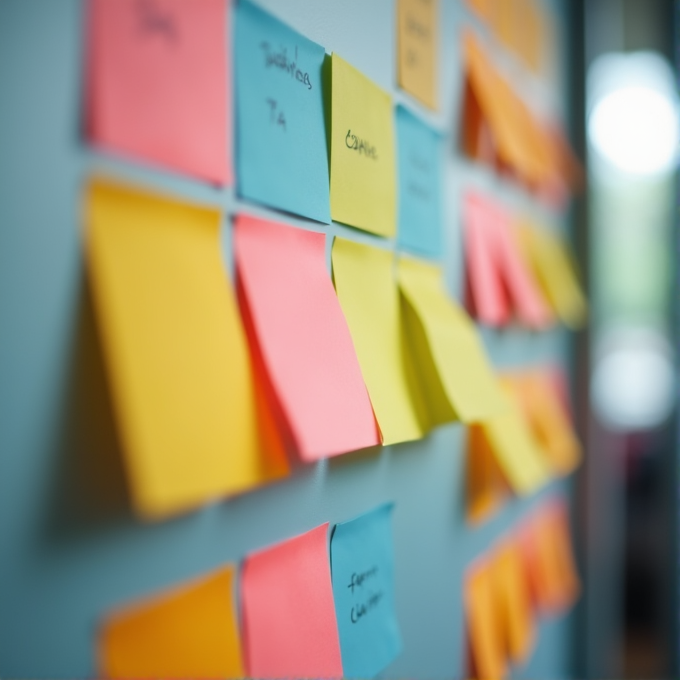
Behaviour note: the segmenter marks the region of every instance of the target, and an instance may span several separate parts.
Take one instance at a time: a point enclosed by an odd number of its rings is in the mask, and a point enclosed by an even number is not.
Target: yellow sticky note
[[[480,424],[486,438],[502,470],[513,490],[519,495],[526,495],[534,492],[548,481],[550,476],[549,468],[534,440],[524,417],[520,412],[509,387],[504,386],[507,407],[498,414]]]
[[[533,614],[529,579],[525,569],[522,549],[515,539],[506,539],[497,548],[493,558],[493,566],[497,605],[497,613],[500,623],[502,637],[510,658],[514,663],[523,663],[529,658],[535,639],[535,623]]]
[[[184,510],[216,497],[243,491],[289,471],[283,452],[270,436],[269,427],[260,431],[256,403],[261,397],[254,392],[249,355],[234,296],[222,261],[219,238],[221,217],[218,211],[185,204],[95,179],[88,189],[86,211],[86,240],[89,271],[103,345],[135,508],[144,517],[153,518]]]
[[[335,54],[332,58],[331,169],[330,186],[331,215],[333,220],[386,237],[394,236],[396,229],[396,171],[393,111],[390,96],[360,72]]]
[[[470,676],[484,680],[499,680],[505,676],[507,671],[507,662],[503,642],[496,600],[492,565],[485,560],[480,560],[469,571],[466,578],[464,596],[472,665]]]
[[[333,245],[332,255],[333,273],[337,294],[349,327],[362,372],[382,435],[383,445],[417,439],[423,436],[424,430],[419,421],[405,370],[405,358],[401,328],[399,291],[393,272],[394,259],[391,252],[342,239],[336,238]]]
[[[397,11],[398,79],[399,86],[433,110],[437,108],[437,64],[439,0],[398,0]]]
[[[555,235],[544,229],[525,224],[518,227],[517,234],[522,251],[533,270],[544,295],[557,315],[566,326],[573,329],[581,328],[585,323],[587,312],[587,305],[576,275],[572,258],[565,244]]]
[[[473,323],[462,309],[446,294],[440,267],[402,256],[399,262],[398,276],[401,290],[407,302],[411,305],[423,329],[427,340],[429,353],[436,367],[445,397],[460,421],[468,423],[483,420],[502,410],[504,406],[498,383],[492,372]]]
[[[106,618],[99,637],[99,662],[102,678],[240,678],[244,676],[238,627],[233,597],[234,567],[230,565],[214,574],[116,612]]]

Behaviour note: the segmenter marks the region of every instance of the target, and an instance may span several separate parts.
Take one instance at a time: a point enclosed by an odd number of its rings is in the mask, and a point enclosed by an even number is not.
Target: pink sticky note
[[[355,352],[350,333],[325,264],[325,235],[294,228],[244,215],[236,217],[234,242],[240,298],[250,322],[246,325],[251,343],[256,343],[269,377],[279,407],[301,460],[309,461],[379,444],[380,438],[370,401]]]
[[[248,556],[244,564],[241,579],[241,596],[244,640],[247,676],[260,678],[307,677],[341,678],[343,672],[330,573],[327,539],[328,522],[302,535]]]
[[[493,247],[493,223],[494,215],[486,199],[478,194],[470,192],[465,196],[463,218],[465,234],[465,253],[469,300],[472,314],[483,323],[492,326],[500,326],[508,321],[510,313],[508,301],[499,276],[498,265]]]
[[[221,184],[231,184],[229,137],[230,122],[227,102],[229,75],[227,64],[227,8],[224,0],[90,0],[87,112],[87,128],[90,142],[107,150]]]

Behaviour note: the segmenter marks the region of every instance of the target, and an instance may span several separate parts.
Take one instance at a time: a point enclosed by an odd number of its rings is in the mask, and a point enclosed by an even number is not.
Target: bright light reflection
[[[593,146],[608,160],[623,171],[639,174],[652,174],[671,169],[676,162],[679,138],[678,119],[674,101],[664,94],[653,89],[637,86],[620,88],[606,95],[595,105],[588,122],[588,133]]]

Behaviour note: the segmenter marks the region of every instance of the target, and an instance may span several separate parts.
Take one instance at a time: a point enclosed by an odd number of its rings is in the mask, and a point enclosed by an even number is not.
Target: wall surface
[[[394,501],[397,603],[404,653],[383,673],[383,677],[464,678],[466,659],[461,587],[465,566],[519,520],[561,482],[525,501],[511,501],[497,517],[475,530],[464,519],[465,428],[455,424],[439,428],[423,441],[354,454],[299,469],[285,482],[159,524],[141,524],[128,510],[121,458],[83,261],[80,210],[82,184],[91,172],[103,172],[224,209],[224,256],[231,261],[229,216],[241,203],[232,192],[95,154],[82,144],[83,4],[77,0],[4,0],[0,5],[0,531],[0,674],[4,677],[84,677],[96,674],[95,634],[98,621],[110,607],[193,577],[258,548],[326,522],[344,521],[384,501]],[[430,115],[396,88],[395,17],[393,0],[259,0],[261,4],[330,52],[335,51],[447,135],[445,272],[452,293],[460,298],[463,276],[460,222],[460,193],[471,186],[485,189],[507,204],[559,228],[522,190],[459,157],[457,137],[462,87],[460,29],[465,23],[483,29],[462,2],[442,0],[440,30],[440,112]],[[510,329],[482,334],[496,366],[511,367],[566,360],[570,343],[562,331],[536,334]],[[572,620],[567,617],[542,622],[535,655],[517,677],[568,677],[572,655]],[[333,223],[325,232],[392,248],[392,243]],[[560,78],[553,92],[536,87],[531,95],[542,106],[560,106]],[[279,219],[309,229],[320,227],[287,215]],[[273,211],[249,205],[251,213],[278,217]],[[509,75],[522,70],[508,59]]]

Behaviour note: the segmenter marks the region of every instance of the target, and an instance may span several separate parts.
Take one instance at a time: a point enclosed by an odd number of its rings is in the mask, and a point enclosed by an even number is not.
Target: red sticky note
[[[251,344],[256,342],[278,403],[295,446],[302,460],[310,461],[374,445],[380,444],[380,437],[349,330],[325,264],[325,235],[283,225],[240,214],[236,219],[234,241],[240,298],[247,318]]]
[[[244,564],[241,581],[242,620],[247,676],[260,678],[311,677],[337,678],[343,675],[339,640],[332,589],[327,542],[328,522],[304,534],[248,556]]]
[[[104,149],[220,184],[231,184],[229,137],[230,122],[227,102],[229,75],[227,64],[227,9],[224,0],[92,0],[89,6],[87,128],[90,141]]]

